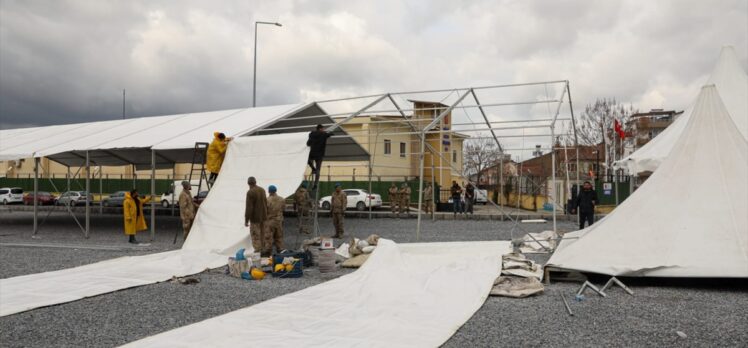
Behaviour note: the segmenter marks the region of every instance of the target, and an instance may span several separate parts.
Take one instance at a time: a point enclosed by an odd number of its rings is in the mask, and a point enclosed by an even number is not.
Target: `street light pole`
[[[279,23],[275,22],[271,22],[255,21],[255,30],[254,45],[253,78],[253,102],[252,106],[255,107],[256,105],[256,87],[257,65],[257,32],[258,24],[263,24],[274,25],[279,27],[283,26]]]

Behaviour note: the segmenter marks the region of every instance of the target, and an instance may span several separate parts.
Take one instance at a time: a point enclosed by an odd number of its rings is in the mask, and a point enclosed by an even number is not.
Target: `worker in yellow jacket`
[[[124,225],[126,235],[129,236],[129,243],[137,244],[138,243],[135,238],[135,234],[140,231],[147,230],[147,226],[145,220],[143,212],[143,205],[148,203],[151,199],[150,197],[140,198],[138,195],[137,190],[134,189],[125,194],[125,199],[123,203]]]
[[[211,183],[215,181],[221,168],[224,159],[228,144],[233,138],[227,138],[224,133],[218,132],[214,132],[214,138],[207,150],[206,167],[210,173],[209,180]]]

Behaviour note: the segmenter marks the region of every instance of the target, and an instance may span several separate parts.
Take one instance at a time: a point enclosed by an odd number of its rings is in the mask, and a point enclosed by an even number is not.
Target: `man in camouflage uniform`
[[[267,199],[267,220],[264,226],[266,230],[265,235],[270,238],[270,251],[272,254],[272,246],[275,246],[275,252],[280,253],[284,248],[283,225],[283,215],[285,208],[285,199],[277,195],[277,189],[274,185],[270,185],[268,189],[269,195]]]
[[[331,213],[333,218],[333,222],[335,229],[335,234],[332,238],[342,238],[344,233],[343,226],[344,213],[346,209],[347,205],[347,197],[340,184],[336,184],[335,191],[332,195],[331,200]]]
[[[182,221],[183,233],[183,237],[185,241],[189,233],[192,225],[194,221],[196,214],[197,207],[194,203],[192,195],[190,190],[192,185],[187,181],[182,181],[181,184],[184,187],[178,199],[178,203],[180,212],[180,217]]]
[[[390,203],[391,211],[393,214],[397,214],[397,207],[399,203],[399,198],[398,189],[395,183],[393,182],[388,190],[388,198]]]
[[[430,182],[425,185],[427,185],[423,192],[423,198],[424,206],[423,208],[426,214],[434,213],[433,212],[433,188]]]
[[[312,200],[306,187],[307,186],[306,182],[299,187],[294,195],[294,202],[297,214],[300,233],[308,234],[310,233],[309,228],[311,218]]]
[[[267,200],[265,191],[262,187],[258,186],[254,177],[248,177],[249,190],[247,191],[245,205],[245,225],[250,228],[252,243],[255,252],[259,252],[264,256],[269,256],[272,248],[272,238],[265,233],[264,225],[267,218]]]
[[[398,193],[400,202],[399,207],[399,213],[405,213],[409,217],[409,211],[411,192],[411,188],[404,182],[401,187]]]

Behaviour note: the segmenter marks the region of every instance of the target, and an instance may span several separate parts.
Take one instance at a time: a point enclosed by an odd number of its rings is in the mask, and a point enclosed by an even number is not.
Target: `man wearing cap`
[[[433,213],[433,199],[434,197],[433,192],[433,188],[431,183],[426,183],[426,186],[423,192],[423,198],[422,198],[424,206],[423,209],[426,214],[430,214]]]
[[[194,203],[191,191],[191,184],[187,181],[182,181],[181,184],[183,188],[178,199],[178,203],[180,212],[180,216],[182,221],[183,233],[183,237],[185,241],[189,233],[192,225],[195,218],[197,208]]]
[[[409,217],[409,210],[411,193],[411,189],[405,181],[401,186],[401,187],[398,193],[400,201],[399,209],[399,213],[405,213]]]
[[[328,138],[332,136],[332,132],[326,132],[321,124],[318,124],[315,130],[309,133],[307,144],[310,148],[308,164],[311,168],[314,175],[314,182],[311,190],[316,190],[316,185],[319,181],[322,161],[325,154],[326,144]]]
[[[395,183],[393,182],[392,182],[390,187],[388,190],[388,197],[390,204],[392,214],[397,214],[398,206],[400,202],[399,194],[398,193],[398,189]]]
[[[277,187],[271,184],[268,188],[269,196],[267,199],[267,220],[264,227],[265,227],[264,242],[266,247],[270,245],[270,251],[272,254],[272,246],[275,246],[275,252],[280,253],[284,248],[283,225],[283,213],[285,209],[285,199],[277,195]]]
[[[342,187],[340,183],[336,183],[335,187],[335,191],[332,195],[331,200],[331,206],[332,204],[331,212],[335,229],[335,234],[332,238],[342,238],[343,234],[344,234],[343,225],[344,214],[347,206],[347,198],[346,193],[342,191]]]
[[[245,219],[245,226],[249,226],[251,235],[252,243],[255,252],[259,252],[264,256],[269,256],[269,252],[272,247],[271,243],[265,244],[266,238],[263,238],[264,232],[264,225],[267,218],[267,202],[265,190],[258,186],[254,177],[249,177],[248,180],[249,189],[246,194]]]
[[[311,199],[308,192],[307,187],[307,182],[303,182],[294,195],[294,200],[295,208],[297,213],[299,228],[299,233],[310,234],[309,228],[310,212],[312,208],[311,203]]]

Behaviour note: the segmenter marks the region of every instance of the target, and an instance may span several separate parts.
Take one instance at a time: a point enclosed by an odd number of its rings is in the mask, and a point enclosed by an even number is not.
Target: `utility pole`
[[[124,120],[126,117],[125,104],[126,106],[126,91],[124,88],[123,91],[122,98],[123,96],[122,105],[122,119]]]

